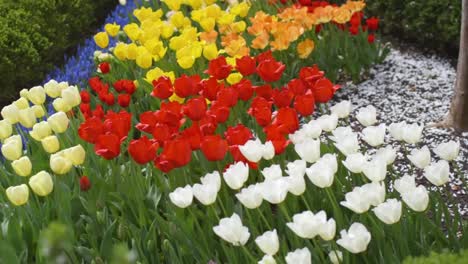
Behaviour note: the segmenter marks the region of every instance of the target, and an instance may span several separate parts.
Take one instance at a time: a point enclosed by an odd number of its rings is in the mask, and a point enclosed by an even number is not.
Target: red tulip
[[[278,129],[283,129],[287,131],[288,134],[295,132],[299,127],[299,122],[298,118],[297,113],[294,108],[286,107],[285,108],[281,108],[278,110],[274,121],[273,124],[278,126],[280,128]]]
[[[91,105],[88,103],[83,103],[83,101],[80,105],[80,111],[84,114],[82,115],[88,116],[88,117],[92,115],[91,110]]]
[[[106,74],[110,71],[110,64],[107,62],[103,62],[98,65],[98,66],[101,72],[101,73]]]
[[[357,26],[351,26],[350,28],[349,26],[349,31],[351,34],[352,35],[358,35],[359,33],[359,27]]]
[[[267,51],[262,53],[258,55],[257,55],[256,59],[258,63],[262,62],[266,60],[274,60],[274,58],[272,54],[272,51],[270,50]]]
[[[287,84],[287,88],[295,95],[301,95],[305,93],[307,88],[305,82],[300,79],[293,79]]]
[[[246,55],[241,58],[236,59],[236,70],[244,76],[248,76],[255,73],[256,71],[256,59]]]
[[[171,163],[176,167],[181,167],[189,163],[191,159],[191,151],[190,144],[187,140],[183,139],[177,139],[173,140],[170,140],[165,143],[161,156],[162,159]]]
[[[153,128],[152,134],[154,139],[161,145],[164,145],[164,141],[165,142],[170,139],[173,133],[171,130],[171,129],[167,124],[157,123]]]
[[[313,93],[315,97],[315,101],[319,103],[325,103],[329,101],[333,96],[335,91],[333,87],[333,83],[328,79],[326,78],[322,78],[318,80],[313,88]]]
[[[271,107],[271,103],[264,98],[262,97],[255,97],[252,102],[250,107],[248,111],[248,113],[254,117],[259,125],[263,127],[264,126],[268,125],[271,121],[272,115]]]
[[[131,80],[125,80],[124,86],[125,88],[125,92],[130,95],[131,95],[136,91],[136,87],[134,82]]]
[[[174,92],[180,97],[185,98],[189,96],[194,95],[198,93],[198,87],[200,82],[200,78],[198,75],[190,76],[183,74],[183,75],[176,79],[174,83]]]
[[[86,176],[82,176],[79,181],[81,191],[87,191],[91,188],[91,184],[89,178]]]
[[[297,112],[303,116],[308,116],[312,114],[314,110],[315,106],[315,103],[314,96],[311,92],[310,94],[300,95],[295,98],[294,107],[294,108]]]
[[[121,107],[125,107],[124,108],[129,106],[131,100],[131,96],[128,94],[119,94],[118,97],[118,103]]]
[[[149,140],[146,136],[142,136],[141,138],[134,140],[131,141],[128,148],[128,151],[131,157],[139,164],[145,164],[155,159],[156,157],[156,153],[159,147],[159,144],[153,139]]]
[[[210,135],[204,137],[201,143],[201,150],[202,152],[209,161],[216,161],[224,159],[225,156],[228,150],[228,145],[226,140],[221,138],[221,136],[217,135]]]
[[[211,78],[202,81],[201,84],[202,88],[201,92],[204,97],[211,101],[216,100],[218,91],[225,86],[221,83],[218,83],[217,79],[213,77],[209,77]]]
[[[90,118],[86,120],[82,123],[78,129],[78,134],[80,138],[88,142],[93,144],[97,141],[97,137],[104,133],[104,126],[102,122],[99,118],[95,117],[90,117]]]
[[[182,131],[180,135],[181,135],[181,139],[182,138],[189,141],[190,145],[192,150],[196,150],[200,148],[202,137],[202,135],[200,131],[200,127],[197,125],[192,125],[192,126]]]
[[[195,97],[197,98],[192,98],[187,101],[184,106],[183,109],[184,114],[193,121],[198,121],[202,119],[206,114],[207,107],[206,100],[204,97]]]
[[[236,105],[238,101],[239,92],[231,87],[227,87],[225,88],[220,90],[217,95],[217,101],[218,103],[228,107],[232,107]]]
[[[97,118],[102,119],[104,116],[104,111],[102,107],[102,105],[97,105],[95,109],[94,111],[93,109],[92,115],[95,117],[99,117]]]
[[[280,108],[285,107],[289,107],[294,96],[294,94],[288,89],[284,89],[280,90],[276,89],[274,90],[273,91],[273,101],[276,106],[276,107]]]
[[[103,84],[98,76],[97,76],[90,78],[88,81],[88,83],[92,90],[96,92],[96,93],[100,91]]]
[[[372,17],[366,20],[366,24],[369,30],[377,31],[376,30],[378,29],[379,19],[375,17]]]
[[[301,80],[305,82],[309,87],[310,88],[314,86],[316,81],[324,76],[324,72],[319,70],[318,66],[316,65],[312,66],[314,67],[304,67],[300,70],[299,75]]]
[[[114,105],[115,101],[115,99],[114,94],[110,93],[106,94],[104,98],[105,98],[104,101],[106,104],[110,106]]]
[[[236,145],[244,145],[247,141],[253,137],[253,135],[250,129],[245,126],[241,124],[237,124],[239,125],[228,127],[227,129],[224,133],[224,135],[229,145],[229,146]]]
[[[368,37],[368,42],[370,43],[374,43],[375,39],[375,35],[373,34],[369,34]]]
[[[161,76],[158,80],[153,80],[152,84],[154,88],[151,94],[154,98],[155,97],[159,98],[163,100],[169,98],[173,93],[173,89],[171,79],[165,76]]]
[[[286,139],[286,135],[281,131],[282,129],[277,126],[273,125],[267,127],[265,127],[264,131],[266,135],[266,141],[271,141],[274,147],[275,151],[275,155],[278,155],[284,152],[286,148],[290,143],[290,141]]]
[[[94,147],[95,151],[96,154],[108,160],[110,160],[116,157],[120,154],[120,140],[118,136],[114,134],[104,134],[106,135],[101,135],[97,137],[97,139],[96,143]]]
[[[140,114],[139,119],[140,122],[134,126],[139,130],[148,133],[152,133],[153,129],[157,122],[157,119],[153,111],[147,111]]]
[[[204,135],[211,135],[215,133],[217,128],[217,123],[215,117],[211,115],[206,115],[199,123],[201,133]]]
[[[215,119],[217,123],[223,123],[227,121],[229,117],[230,113],[230,108],[222,104],[217,101],[213,101],[210,108],[207,112],[207,115],[213,116]]]
[[[209,62],[208,70],[205,72],[219,80],[222,80],[228,77],[232,69],[231,65],[227,64],[226,59],[224,56],[219,56],[218,58],[214,59]]]
[[[255,92],[257,96],[262,97],[268,100],[270,100],[273,94],[273,92],[272,87],[268,84],[264,84],[266,85],[256,86],[255,88]]]
[[[89,103],[90,101],[90,95],[87,91],[83,90],[80,92],[81,102],[84,103]]]
[[[252,84],[250,80],[245,79],[233,85],[232,88],[233,89],[237,90],[239,94],[239,98],[244,101],[248,101],[253,95],[254,91]]]
[[[269,59],[271,60],[267,60],[261,61],[257,67],[257,72],[258,74],[264,81],[269,82],[274,82],[280,80],[285,69],[285,65],[273,59]]]

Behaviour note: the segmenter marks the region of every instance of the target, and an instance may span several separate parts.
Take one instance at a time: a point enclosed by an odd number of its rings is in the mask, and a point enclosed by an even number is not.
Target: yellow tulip
[[[19,109],[25,109],[30,107],[29,103],[27,99],[23,97],[22,97],[12,103]]]
[[[227,14],[224,14],[216,20],[219,25],[223,25],[227,26],[230,25],[235,22],[236,15],[225,13]]]
[[[39,86],[35,86],[29,90],[28,97],[28,98],[33,104],[37,105],[41,105],[45,102],[46,98],[46,94],[43,87]]]
[[[84,149],[81,145],[76,145],[76,146],[63,150],[63,153],[64,157],[71,161],[74,166],[77,166],[83,164],[85,159],[86,153]]]
[[[22,89],[20,92],[20,97],[22,97],[26,99],[28,98],[28,92],[30,92],[26,89]]]
[[[185,99],[181,97],[179,97],[176,93],[172,93],[174,94],[170,97],[169,96],[169,101],[171,102],[175,102],[173,101],[180,103],[180,104],[184,103]]]
[[[196,10],[200,8],[204,3],[203,4],[203,0],[186,0],[186,3],[192,7],[192,8]]]
[[[29,185],[34,193],[39,196],[46,196],[52,192],[54,184],[51,175],[45,171],[40,171],[40,172],[36,174],[29,179]]]
[[[193,65],[195,62],[195,58],[191,56],[184,56],[186,57],[179,58],[178,57],[177,62],[181,68],[186,69],[190,69]]]
[[[189,19],[187,24],[187,19],[182,12],[178,11],[177,10],[170,18],[170,23],[176,27],[177,28],[182,28],[190,24],[190,20]]]
[[[52,131],[48,122],[46,121],[41,121],[33,126],[32,130],[29,133],[31,137],[38,141],[40,141],[44,138],[52,134]]]
[[[244,32],[246,28],[247,25],[246,24],[244,21],[239,21],[232,24],[232,26],[233,30],[238,33]]]
[[[115,37],[118,33],[120,30],[120,25],[118,25],[115,23],[111,24],[109,23],[107,24],[106,24],[104,28],[107,33],[108,34],[113,37]]]
[[[174,33],[174,28],[171,24],[167,23],[168,24],[164,24],[161,28],[161,36],[166,39],[170,38]]]
[[[231,14],[233,14],[243,18],[247,16],[248,12],[249,12],[250,6],[247,2],[243,2],[239,4],[234,6],[232,9],[230,9]]]
[[[4,119],[6,120],[0,120],[0,140],[3,140],[11,136],[12,132],[12,127],[11,123],[8,120]]]
[[[52,103],[53,106],[56,111],[67,112],[71,110],[71,105],[67,104],[65,100],[62,98],[56,98]]]
[[[106,32],[99,32],[94,36],[94,40],[97,45],[101,48],[103,49],[107,47],[109,43],[109,38]]]
[[[139,28],[137,24],[133,23],[132,23],[125,25],[123,29],[124,29],[125,34],[133,41],[134,41],[138,40],[141,34],[142,33],[140,28]]]
[[[27,156],[24,156],[19,159],[12,162],[12,164],[11,164],[16,174],[23,177],[29,176],[31,173],[32,168],[32,164],[30,160]]]
[[[220,17],[222,15],[222,11],[220,7],[216,4],[211,4],[204,9],[205,11],[206,16],[209,17],[216,19]]]
[[[119,42],[119,44],[118,42],[114,48],[113,52],[114,56],[116,56],[119,60],[123,61],[123,60],[127,59],[127,45],[125,43]]]
[[[152,60],[153,62],[152,56],[147,50],[146,48],[142,47],[138,50],[138,54],[136,60],[136,64],[140,67],[144,69],[147,69],[151,67],[152,65]]]
[[[15,104],[11,104],[2,108],[1,113],[1,114],[4,119],[9,121],[12,125],[17,123],[18,121],[18,113],[19,109]]]
[[[77,87],[75,86],[70,86],[67,88],[62,90],[61,95],[61,96],[65,103],[71,106],[72,107],[78,106],[81,102],[81,98],[80,93]]]
[[[218,57],[218,50],[215,42],[211,44],[205,45],[203,49],[203,56],[208,60],[212,60]]]
[[[126,50],[126,58],[130,60],[135,60],[137,58],[138,54],[138,46],[134,43],[130,43],[132,44],[128,44]]]
[[[174,11],[178,11],[179,10],[182,3],[182,0],[164,0],[163,2],[165,3],[168,8]]]
[[[6,139],[1,147],[1,151],[4,157],[8,160],[13,161],[18,159],[22,156],[23,148],[22,140],[20,136],[18,135],[14,135]]]
[[[33,110],[35,114],[36,118],[40,118],[44,116],[45,114],[45,112],[43,106],[39,105],[35,105],[31,107]]]
[[[144,7],[140,7],[142,8],[136,9],[133,11],[133,15],[141,22],[150,17],[153,12],[151,8],[150,7],[146,8]]]
[[[209,32],[213,30],[215,26],[216,22],[214,18],[207,17],[209,18],[205,18],[200,21],[200,24],[204,31]]]
[[[34,110],[31,108],[27,108],[25,109],[20,109],[18,113],[18,117],[19,123],[23,126],[27,128],[32,128],[35,123],[36,125],[36,116]]]
[[[29,195],[29,189],[26,184],[20,184],[22,185],[15,186],[11,186],[6,189],[6,194],[11,203],[17,206],[20,206],[24,204],[28,201]]]
[[[52,98],[56,98],[56,97],[60,96],[61,90],[58,83],[54,80],[51,80],[45,84],[44,87],[45,92],[48,96]]]
[[[47,121],[48,121],[49,124],[51,129],[56,133],[61,133],[65,132],[68,127],[69,121],[68,117],[67,116],[64,112],[57,112],[49,117]]]
[[[300,58],[304,59],[308,57],[314,49],[315,45],[313,41],[309,39],[306,39],[298,44],[297,47],[297,51]]]
[[[50,166],[53,172],[57,174],[62,175],[67,173],[71,170],[72,164],[72,162],[64,157],[61,156],[56,154],[52,154],[50,158]]]
[[[238,73],[231,73],[227,78],[227,82],[232,85],[237,83],[241,81],[243,77],[242,74]]]
[[[60,144],[58,138],[54,135],[50,135],[52,136],[48,136],[41,140],[42,145],[44,149],[47,153],[52,153],[50,154],[57,152],[60,148]]]

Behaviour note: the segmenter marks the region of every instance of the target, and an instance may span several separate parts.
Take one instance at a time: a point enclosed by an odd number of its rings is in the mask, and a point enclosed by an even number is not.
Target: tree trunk
[[[468,0],[462,0],[462,21],[460,37],[460,45],[457,69],[457,76],[455,86],[455,92],[451,107],[446,122],[458,131],[468,131]]]

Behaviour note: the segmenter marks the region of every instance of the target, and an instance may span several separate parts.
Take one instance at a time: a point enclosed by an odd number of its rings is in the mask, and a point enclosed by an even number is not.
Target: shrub
[[[0,96],[0,102],[12,98],[16,90],[36,84],[43,79],[46,73],[52,69],[53,65],[61,64],[65,53],[69,53],[78,42],[91,33],[89,29],[98,24],[98,22],[115,1],[111,0],[103,0],[99,1],[87,0],[68,1],[62,0],[26,0],[22,1],[0,1],[0,69],[2,69],[2,76],[0,82],[3,92]]]
[[[461,0],[416,0],[412,1],[400,0],[376,0],[374,1],[367,1],[367,7],[370,14],[378,16],[382,19],[383,32],[392,34],[404,40],[413,42],[421,46],[444,51],[452,56],[456,56],[459,44],[459,37],[461,18]]]

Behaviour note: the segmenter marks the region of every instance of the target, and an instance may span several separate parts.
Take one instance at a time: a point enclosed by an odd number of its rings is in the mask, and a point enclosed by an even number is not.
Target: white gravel
[[[394,122],[406,121],[408,123],[417,123],[425,125],[424,138],[418,147],[426,144],[432,151],[438,144],[452,140],[459,141],[461,145],[460,154],[456,162],[465,178],[468,182],[468,133],[458,134],[452,130],[432,127],[429,124],[441,121],[449,110],[454,87],[456,72],[447,60],[434,56],[425,55],[412,51],[401,51],[393,49],[383,64],[375,66],[371,71],[370,78],[359,84],[346,83],[334,98],[335,101],[348,100],[352,102],[355,109],[371,104],[377,108],[379,121],[388,125]],[[453,196],[458,202],[459,211],[464,217],[468,217],[468,191],[463,189],[453,166],[451,166],[451,177],[450,186]],[[404,160],[404,156],[400,154],[399,172],[408,173],[407,161]],[[422,171],[416,172],[421,183],[430,186],[427,180],[423,179]],[[436,154],[432,153],[433,160],[437,160]],[[394,146],[399,147],[398,143],[392,142]]]

